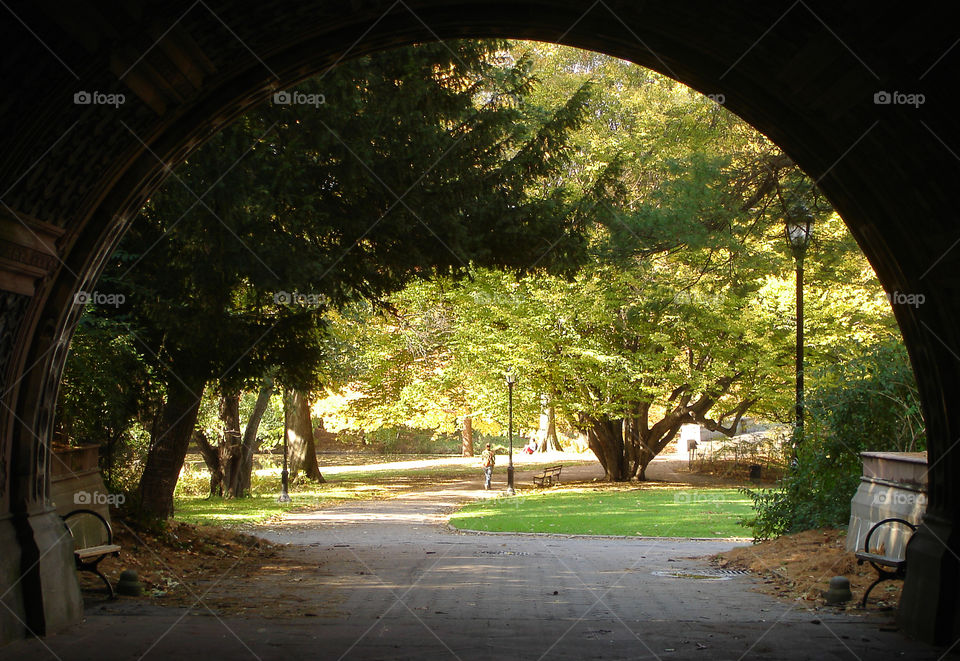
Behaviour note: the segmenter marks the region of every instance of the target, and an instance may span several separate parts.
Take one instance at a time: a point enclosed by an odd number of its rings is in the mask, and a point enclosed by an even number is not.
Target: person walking
[[[484,489],[488,491],[491,487],[492,476],[495,463],[495,454],[491,447],[491,443],[487,443],[485,449],[481,454],[481,462],[485,475],[485,482]]]

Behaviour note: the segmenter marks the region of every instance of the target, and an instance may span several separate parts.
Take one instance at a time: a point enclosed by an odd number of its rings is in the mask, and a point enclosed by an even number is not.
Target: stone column
[[[56,333],[54,325],[42,328],[38,320],[44,299],[45,286],[60,263],[57,242],[63,231],[50,224],[4,210],[0,214],[0,384],[0,549],[0,592],[4,608],[0,608],[0,641],[32,634],[42,636],[81,619],[82,601],[73,563],[71,538],[48,500],[50,447],[57,385],[67,346],[66,341],[51,343],[50,350],[37,358],[28,353],[45,334],[53,341]]]
[[[939,644],[950,644],[960,633],[960,512],[960,422],[960,410],[956,407],[960,396],[960,331],[956,324],[957,305],[950,287],[937,286],[926,289],[926,303],[915,308],[894,306],[909,349],[923,404],[928,446],[928,506],[921,525],[907,545],[907,573],[898,613],[898,623],[909,636]],[[957,260],[950,255],[946,268],[948,273],[955,272]]]

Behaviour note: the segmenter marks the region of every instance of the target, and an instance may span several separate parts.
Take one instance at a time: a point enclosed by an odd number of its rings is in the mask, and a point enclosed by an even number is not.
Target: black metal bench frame
[[[901,559],[892,558],[879,554],[871,553],[869,544],[872,534],[882,525],[890,523],[900,523],[910,528],[912,535],[918,527],[910,522],[903,519],[894,517],[881,520],[872,526],[866,536],[864,543],[864,550],[855,553],[859,566],[868,561],[878,573],[878,577],[866,590],[859,604],[860,609],[865,608],[870,592],[880,583],[887,580],[902,580],[906,578],[907,561],[905,557]]]
[[[81,514],[87,514],[95,516],[103,525],[106,539],[106,543],[98,546],[74,549],[74,556],[77,570],[96,574],[107,587],[110,599],[116,599],[116,594],[110,582],[98,567],[99,563],[108,556],[118,557],[122,547],[113,543],[113,532],[109,522],[98,512],[88,509],[79,509],[70,512],[63,518],[66,526],[72,537],[74,533],[66,522],[70,517]]]
[[[535,486],[540,487],[540,488],[553,486],[555,483],[560,485],[560,478],[562,469],[562,465],[549,467],[544,469],[542,474],[532,478]]]

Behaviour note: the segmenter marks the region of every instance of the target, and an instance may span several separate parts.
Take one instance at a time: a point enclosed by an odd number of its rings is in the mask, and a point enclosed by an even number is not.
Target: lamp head
[[[799,203],[790,211],[785,220],[785,236],[793,252],[796,257],[802,257],[808,246],[811,239],[814,219],[812,214],[805,205]]]

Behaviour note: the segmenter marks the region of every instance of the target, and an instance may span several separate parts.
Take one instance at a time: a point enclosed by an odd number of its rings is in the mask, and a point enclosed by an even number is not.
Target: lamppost
[[[798,204],[787,215],[785,222],[785,236],[789,244],[796,263],[796,390],[795,413],[794,458],[796,460],[796,446],[801,440],[804,423],[804,394],[803,371],[804,349],[803,318],[803,281],[804,271],[803,260],[812,235],[813,215],[803,204]]]
[[[281,476],[282,492],[278,499],[278,502],[283,503],[290,502],[291,500],[288,491],[288,477],[289,477],[287,460],[287,438],[286,433],[284,433],[283,440],[283,466]]]
[[[509,454],[507,474],[508,482],[507,493],[511,495],[515,495],[514,482],[513,445],[513,424],[512,401],[512,396],[515,379],[512,370],[508,370],[506,377],[506,382],[508,386],[508,414]]]

